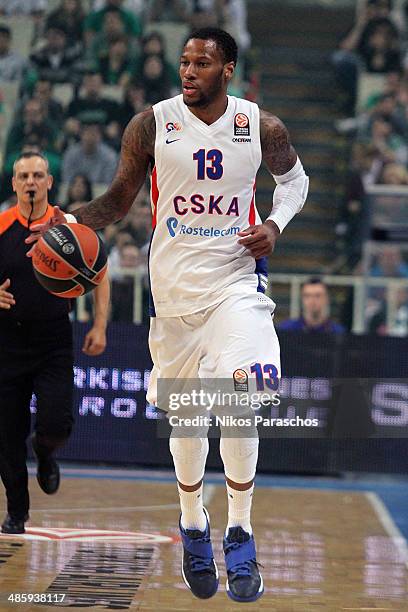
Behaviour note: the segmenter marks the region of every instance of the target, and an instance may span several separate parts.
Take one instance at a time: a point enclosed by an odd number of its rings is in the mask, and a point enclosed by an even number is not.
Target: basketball
[[[72,224],[61,224],[51,228],[37,241],[33,252],[32,261],[35,275],[40,284],[53,295],[64,298],[76,298],[91,291],[100,284],[106,272],[107,266],[107,258],[104,246],[98,235],[90,227],[74,223]]]

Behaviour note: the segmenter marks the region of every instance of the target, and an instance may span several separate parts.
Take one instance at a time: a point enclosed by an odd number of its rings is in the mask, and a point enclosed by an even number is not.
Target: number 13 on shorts
[[[258,363],[253,364],[250,368],[251,373],[255,375],[257,388],[258,391],[264,391],[266,386],[267,390],[268,389],[276,391],[279,389],[279,375],[278,368],[274,365],[270,363],[262,364],[258,362]]]

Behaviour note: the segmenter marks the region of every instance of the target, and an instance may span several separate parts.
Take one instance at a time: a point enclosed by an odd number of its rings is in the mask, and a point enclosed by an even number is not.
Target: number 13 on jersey
[[[223,164],[222,166],[223,157],[222,152],[217,149],[212,149],[207,151],[204,149],[200,149],[193,154],[193,158],[197,163],[197,180],[205,180],[206,177],[212,180],[219,180],[223,174]]]

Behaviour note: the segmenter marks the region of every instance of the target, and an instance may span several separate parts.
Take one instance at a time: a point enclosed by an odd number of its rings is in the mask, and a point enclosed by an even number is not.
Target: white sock
[[[200,488],[192,492],[185,492],[178,484],[179,498],[180,496],[181,518],[181,524],[184,529],[197,529],[201,531],[205,530],[207,522],[203,509],[203,484],[201,484]]]
[[[248,489],[244,491],[233,489],[226,483],[228,502],[228,522],[226,530],[226,536],[230,527],[240,526],[251,535],[252,533],[252,529],[250,519],[253,491],[254,491],[254,484]]]

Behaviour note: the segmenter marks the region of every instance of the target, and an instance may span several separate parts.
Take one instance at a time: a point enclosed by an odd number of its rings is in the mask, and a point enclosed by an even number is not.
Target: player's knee
[[[170,451],[174,459],[181,462],[186,463],[193,461],[197,461],[207,457],[209,447],[208,438],[188,438],[176,437],[170,436]]]
[[[255,477],[258,454],[259,441],[257,436],[241,438],[223,436],[220,441],[220,452],[224,467],[225,475],[231,480],[238,483],[246,483],[250,481]]]
[[[170,451],[172,455],[176,473],[177,480],[181,483],[188,486],[193,486],[203,478],[206,460],[208,453],[209,446],[207,438],[190,438],[170,437]]]

